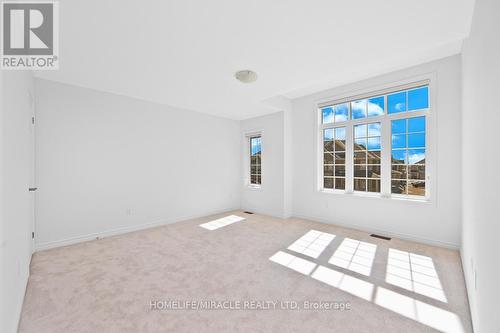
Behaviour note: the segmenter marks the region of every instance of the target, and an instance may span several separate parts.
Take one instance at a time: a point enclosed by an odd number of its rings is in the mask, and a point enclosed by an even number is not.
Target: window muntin
[[[323,187],[326,189],[334,189],[345,190],[345,169],[346,147],[346,127],[337,127],[335,128],[328,128],[323,130]]]
[[[339,189],[343,189],[347,192],[375,192],[384,195],[428,197],[428,176],[426,179],[426,139],[425,120],[430,110],[429,83],[413,84],[408,88],[391,91],[387,89],[381,94],[366,95],[361,98],[343,99],[338,103],[324,104],[320,107],[322,154],[323,162],[321,171],[321,189],[335,189],[335,150],[333,132],[326,130],[342,127],[346,128],[346,143],[345,154],[338,157],[344,159],[341,165],[345,172]],[[408,118],[420,118],[409,122]]]
[[[354,158],[353,162],[354,168],[354,191],[373,192],[380,192],[381,164],[381,122],[376,122],[374,123],[367,123],[354,126],[354,141],[353,146]]]
[[[426,160],[426,144],[425,140],[426,134],[426,116],[420,116],[418,117],[404,118],[391,121],[391,137],[392,144],[391,159],[392,168],[391,175],[391,193],[396,194],[424,196],[426,192],[425,172]]]
[[[262,151],[262,147],[261,136],[253,136],[249,138],[250,150],[250,185],[261,185],[262,178],[261,165]]]

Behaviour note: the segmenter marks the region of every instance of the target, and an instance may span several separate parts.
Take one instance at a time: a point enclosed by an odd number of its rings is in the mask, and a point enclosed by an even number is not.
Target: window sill
[[[246,185],[247,190],[248,189],[255,190],[261,190],[262,188],[262,186],[260,185],[255,185],[255,184],[253,185],[250,184]]]
[[[317,192],[324,194],[331,195],[331,194],[336,195],[342,195],[348,197],[357,197],[370,198],[386,200],[392,200],[408,202],[426,203],[430,203],[432,201],[427,198],[423,198],[415,197],[394,195],[384,196],[379,193],[361,192],[347,192],[342,190],[328,189],[321,189]]]

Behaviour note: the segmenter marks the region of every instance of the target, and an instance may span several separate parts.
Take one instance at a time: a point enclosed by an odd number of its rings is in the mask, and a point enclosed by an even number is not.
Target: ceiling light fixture
[[[235,78],[240,81],[244,83],[249,83],[253,82],[257,80],[257,73],[253,72],[255,71],[247,70],[242,70],[235,73]]]

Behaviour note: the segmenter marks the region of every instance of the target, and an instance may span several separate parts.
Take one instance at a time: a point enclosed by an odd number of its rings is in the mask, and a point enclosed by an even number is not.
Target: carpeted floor
[[[462,270],[458,252],[395,239],[388,241],[371,237],[364,232],[298,219],[283,220],[255,214],[250,215],[237,211],[55,249],[35,253],[32,260],[31,271],[20,324],[19,332],[303,332],[472,332]],[[206,229],[198,225],[232,214],[245,217],[243,221],[220,224],[221,228]],[[188,308],[197,304],[211,308],[196,311]],[[320,309],[305,309],[307,305],[324,307]]]

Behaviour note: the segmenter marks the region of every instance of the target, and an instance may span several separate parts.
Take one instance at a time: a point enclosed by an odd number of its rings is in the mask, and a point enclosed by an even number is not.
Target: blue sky
[[[254,155],[261,151],[261,138],[259,137],[255,138],[251,138],[251,154]]]

